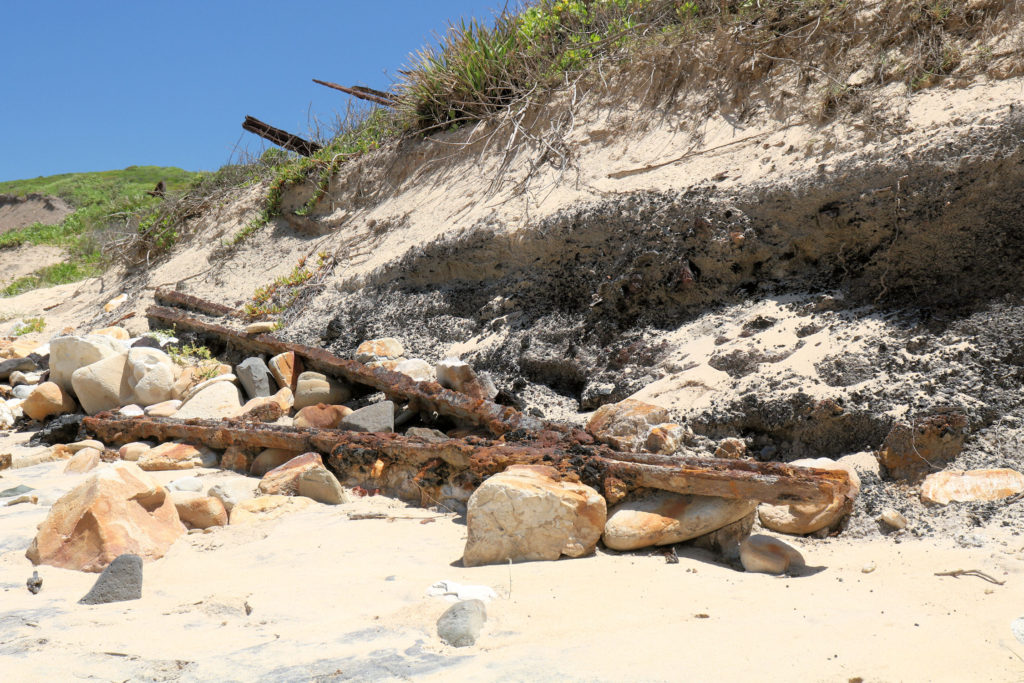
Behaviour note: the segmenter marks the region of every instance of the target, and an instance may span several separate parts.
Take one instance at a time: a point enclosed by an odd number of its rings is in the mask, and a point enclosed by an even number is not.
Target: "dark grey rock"
[[[272,396],[272,386],[276,386],[266,363],[260,357],[249,357],[235,367],[235,373],[245,390],[249,398]]]
[[[0,498],[11,497],[27,493],[35,489],[24,485],[23,485],[17,485],[17,486],[0,491]]]
[[[448,436],[442,432],[436,429],[420,427],[410,427],[405,433],[406,436],[419,438],[430,443],[439,443],[449,440]]]
[[[355,411],[342,419],[339,425],[339,429],[367,432],[394,432],[394,403],[390,401],[383,401]]]
[[[131,346],[134,348],[140,348],[140,347],[161,349],[163,347],[157,338],[150,336],[143,336],[135,341]]]
[[[41,429],[33,434],[29,442],[30,446],[65,444],[77,441],[85,436],[79,437],[83,415],[79,414],[62,415],[52,420]]]
[[[483,601],[474,599],[459,602],[453,605],[441,615],[437,622],[437,629],[439,637],[448,644],[454,647],[464,647],[474,645],[486,620],[486,609]]]
[[[16,371],[27,372],[34,372],[40,369],[36,362],[31,358],[17,358],[0,361],[0,380],[7,380],[12,372]]]
[[[32,575],[26,582],[28,590],[33,594],[38,594],[41,589],[43,581],[41,577],[39,577],[37,571],[33,571]]]
[[[100,575],[91,590],[78,602],[82,604],[100,604],[139,599],[142,594],[143,561],[140,556],[133,554],[125,554],[117,557],[111,563]]]

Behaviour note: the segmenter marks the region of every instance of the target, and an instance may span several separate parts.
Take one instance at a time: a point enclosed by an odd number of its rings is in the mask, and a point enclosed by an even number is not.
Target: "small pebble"
[[[872,573],[877,568],[875,562],[869,562],[862,567],[861,572],[867,574]]]

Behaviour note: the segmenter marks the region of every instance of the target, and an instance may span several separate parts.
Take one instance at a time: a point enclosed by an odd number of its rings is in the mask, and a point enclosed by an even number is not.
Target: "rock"
[[[39,576],[37,571],[33,571],[32,576],[25,582],[30,593],[34,594],[34,595],[39,593],[42,587],[43,581]]]
[[[66,463],[63,472],[67,474],[80,474],[94,469],[101,463],[101,451],[94,448],[84,448],[75,453]]]
[[[49,380],[59,385],[66,390],[72,390],[72,375],[76,370],[91,365],[108,357],[123,354],[124,350],[120,342],[109,337],[89,335],[84,337],[78,336],[55,337],[50,344],[50,371]]]
[[[175,506],[179,516],[183,523],[190,528],[205,529],[215,526],[225,526],[228,522],[228,513],[224,504],[219,498],[192,491],[174,490],[169,493],[170,497]]]
[[[33,434],[29,441],[29,445],[33,446],[44,445],[64,444],[76,441],[81,427],[83,416],[79,414],[63,415],[48,422],[44,427]]]
[[[136,554],[123,554],[116,557],[102,572],[88,593],[79,600],[79,604],[92,605],[140,599],[142,595],[143,567],[143,558]]]
[[[235,373],[238,377],[246,393],[250,398],[269,397],[275,385],[269,369],[265,362],[260,357],[251,357],[246,359],[235,368]]]
[[[300,428],[337,429],[342,419],[354,412],[351,408],[341,405],[334,405],[318,404],[313,406],[307,406],[299,410],[294,419],[293,426]]]
[[[794,466],[809,467],[828,470],[841,470],[847,472],[851,481],[851,489],[848,495],[840,496],[825,504],[761,505],[758,509],[760,522],[765,528],[782,533],[801,535],[808,534],[824,529],[836,529],[849,513],[860,489],[860,479],[853,467],[827,458],[801,459],[788,463]]]
[[[406,437],[413,437],[421,439],[430,443],[438,443],[446,441],[450,439],[446,434],[438,430],[430,428],[412,427],[405,432]]]
[[[144,560],[159,559],[184,531],[174,506],[164,488],[134,464],[119,462],[99,469],[86,480],[57,500],[42,524],[26,555],[35,564],[45,564],[70,569],[93,572],[101,571],[117,556],[128,553],[140,555]]]
[[[24,414],[34,420],[41,421],[53,415],[60,415],[74,412],[77,406],[73,398],[57,384],[52,382],[46,382],[37,386],[29,396],[21,405]]]
[[[131,344],[131,348],[152,348],[161,349],[166,344],[162,344],[160,340],[153,336],[147,336],[143,336],[137,339]],[[176,342],[176,338],[172,338]]]
[[[302,371],[301,360],[296,358],[293,352],[286,352],[273,357],[268,362],[269,367],[279,387],[284,388],[288,388],[294,392],[299,375]]]
[[[144,411],[146,415],[153,417],[170,417],[176,414],[183,402],[178,399],[171,399],[166,401],[147,406]]]
[[[561,556],[580,557],[593,552],[604,528],[606,513],[605,500],[593,489],[582,484],[555,480],[557,472],[548,466],[513,466],[483,482],[470,497],[467,508],[468,536],[462,563],[467,567],[511,561],[554,560]]]
[[[739,546],[750,535],[757,517],[755,510],[741,519],[709,533],[692,539],[691,545],[716,552],[723,558],[729,561],[733,561],[739,559]]]
[[[298,378],[294,395],[294,408],[298,410],[308,406],[320,404],[339,404],[351,399],[352,391],[345,385],[320,373],[312,372],[303,372]]]
[[[129,295],[122,293],[107,302],[103,307],[105,312],[111,312],[120,306],[127,301]]]
[[[165,487],[170,492],[176,491],[187,492],[202,492],[204,488],[203,481],[198,477],[192,475],[187,477],[183,477],[167,484]]]
[[[646,443],[647,436],[652,426],[668,422],[669,415],[666,409],[633,399],[626,399],[617,403],[604,405],[595,412],[587,424],[586,429],[600,441],[619,451],[636,452]]]
[[[438,383],[442,386],[468,395],[474,398],[491,400],[498,392],[489,377],[478,376],[470,365],[456,358],[448,358],[436,364],[435,369]]]
[[[621,503],[610,510],[603,531],[603,543],[614,550],[632,550],[653,545],[673,544],[692,539],[712,532],[742,519],[755,510],[758,502],[741,499],[729,499],[711,496],[685,495],[662,491],[654,491],[643,497]]]
[[[308,498],[274,495],[267,495],[238,502],[232,509],[230,515],[230,525],[247,524],[276,519],[290,513],[306,509],[315,505],[314,501]]]
[[[457,602],[450,606],[437,621],[437,630],[439,638],[450,646],[457,647],[465,647],[474,645],[486,620],[486,608],[484,602],[476,599]]]
[[[11,394],[12,398],[24,400],[30,396],[34,389],[33,385],[20,385],[13,387]]]
[[[134,402],[142,406],[147,406],[163,402],[171,399],[176,380],[174,363],[168,355],[161,350],[149,348],[133,348],[128,351],[126,371],[128,375],[128,381],[133,393]]]
[[[106,336],[121,341],[128,341],[132,336],[122,327],[113,326],[99,329],[89,333],[92,335]]]
[[[12,410],[7,403],[0,400],[0,430],[12,429],[16,422],[16,418]]]
[[[236,376],[230,373],[223,373],[201,381],[193,385],[180,396],[183,405],[192,398],[204,390],[220,382],[236,382]]]
[[[401,361],[395,366],[394,371],[404,374],[417,381],[435,381],[435,375],[433,366],[425,360],[416,358]]]
[[[379,339],[365,341],[358,346],[355,355],[355,360],[362,363],[367,363],[375,361],[401,358],[404,354],[404,349],[401,343],[395,338],[383,338]]]
[[[36,489],[20,484],[19,485],[0,491],[0,498],[7,498],[29,493]]]
[[[961,412],[946,412],[915,419],[912,425],[897,423],[887,436],[878,457],[892,478],[917,483],[936,467],[940,467],[951,461],[961,452],[967,429],[966,416]]]
[[[194,418],[211,419],[221,419],[234,416],[241,412],[242,404],[239,390],[231,381],[219,381],[213,383],[186,400],[174,415],[176,419],[186,420]]]
[[[219,464],[220,468],[230,470],[244,474],[248,473],[253,462],[253,456],[248,449],[238,446],[230,446],[223,453]]]
[[[799,551],[780,540],[764,535],[754,535],[743,541],[740,545],[740,558],[745,571],[755,573],[782,574],[790,570],[804,566],[804,560]]]
[[[274,331],[277,327],[277,323],[273,321],[258,321],[247,325],[245,329],[245,334],[262,334]]]
[[[864,451],[840,457],[836,462],[845,466],[852,467],[861,479],[873,477],[881,478],[881,468],[878,459],[873,452]]]
[[[260,406],[275,402],[281,409],[283,414],[287,414],[294,402],[292,391],[286,387],[280,389],[272,396],[254,398],[245,403],[241,410],[241,415],[256,409]]]
[[[310,469],[319,468],[324,469],[321,457],[318,453],[309,452],[295,457],[267,472],[261,480],[257,490],[264,494],[297,496],[298,484],[297,480],[301,473]]]
[[[197,467],[216,467],[217,457],[215,453],[205,448],[200,449],[185,443],[167,442],[151,448],[140,455],[137,462],[141,469],[147,471],[159,471],[191,469]]]
[[[72,373],[71,380],[72,388],[83,408],[90,415],[107,410],[113,410],[132,402],[133,392],[125,374],[127,358],[127,352],[121,352],[86,366],[79,368]]]
[[[400,364],[401,360],[397,359],[390,359],[386,360],[371,361],[365,364],[367,368],[372,369],[381,368],[391,372],[396,371],[397,366]]]
[[[128,404],[118,409],[117,412],[121,417],[131,418],[144,416],[144,412],[143,408],[135,404]]]
[[[42,381],[42,373],[38,372],[27,372],[15,371],[10,374],[9,383],[11,386],[28,385],[30,386],[37,385]]]
[[[904,515],[892,508],[884,508],[877,520],[896,530],[902,530],[907,526],[908,522]]]
[[[0,470],[10,469],[13,462],[13,458],[12,454],[8,453],[2,453],[0,456]]]
[[[298,455],[296,452],[282,449],[270,448],[260,452],[253,461],[249,471],[251,475],[261,477],[271,470],[285,463]]]
[[[692,431],[681,425],[673,423],[664,423],[652,427],[648,433],[644,447],[649,452],[669,455],[679,451],[692,435]]]
[[[216,498],[222,502],[226,510],[229,514],[237,503],[254,498],[256,494],[256,481],[246,477],[223,479],[209,488],[206,495]]]
[[[343,504],[349,502],[348,497],[337,478],[327,468],[312,468],[302,472],[298,477],[297,488],[298,495],[309,498],[318,502],[331,505]]]
[[[76,453],[85,448],[93,448],[102,452],[105,448],[105,445],[100,441],[92,439],[87,439],[68,444],[67,445],[68,450],[72,453]]]
[[[390,401],[383,401],[352,412],[348,415],[342,418],[339,424],[339,428],[363,432],[394,432],[394,403]]]
[[[24,503],[37,504],[39,499],[37,495],[33,494],[29,494],[16,497],[6,502],[5,506],[11,506]]]
[[[122,460],[134,462],[138,461],[141,455],[151,449],[153,444],[146,442],[130,442],[120,447],[118,451],[119,456]]]
[[[746,457],[748,453],[746,444],[742,439],[736,438],[726,438],[719,443],[714,453],[714,457],[728,459],[737,459]]]
[[[975,470],[964,471],[952,470],[934,473],[925,478],[921,488],[921,498],[923,502],[944,505],[955,502],[995,501],[1024,492],[1024,474],[1013,469],[997,469]]]
[[[16,372],[22,373],[39,371],[39,366],[30,358],[25,357],[21,358],[16,358],[0,361],[0,380],[7,380]],[[8,382],[13,386],[14,382]]]

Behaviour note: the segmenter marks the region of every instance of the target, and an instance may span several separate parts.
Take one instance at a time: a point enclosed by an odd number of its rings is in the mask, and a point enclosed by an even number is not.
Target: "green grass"
[[[44,318],[40,316],[34,317],[26,318],[16,325],[13,331],[13,336],[20,336],[32,333],[41,332],[45,329],[46,325]]]
[[[22,196],[33,193],[60,196],[76,209],[59,224],[49,225],[38,223],[0,235],[0,250],[25,245],[53,245],[65,249],[68,255],[66,262],[46,267],[13,282],[0,291],[1,296],[13,296],[35,288],[67,283],[100,274],[109,261],[101,251],[111,226],[143,211],[160,205],[165,200],[145,194],[163,179],[168,193],[179,192],[194,185],[203,177],[199,174],[169,167],[133,166],[123,170],[66,174],[0,183],[0,192]]]

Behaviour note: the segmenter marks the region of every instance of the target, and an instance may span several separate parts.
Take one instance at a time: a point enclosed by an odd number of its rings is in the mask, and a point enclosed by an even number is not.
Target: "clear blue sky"
[[[237,143],[258,152],[263,142],[240,128],[246,114],[293,132],[308,133],[311,115],[327,122],[344,109],[348,96],[312,83],[311,78],[387,89],[412,54],[461,17],[490,20],[505,0],[278,1],[250,0],[149,0],[145,2],[14,0],[4,3],[0,25],[0,181],[70,172],[118,169],[131,165],[177,166],[191,170],[214,170],[230,160]]]

